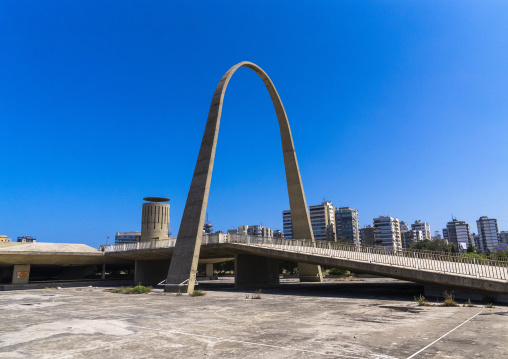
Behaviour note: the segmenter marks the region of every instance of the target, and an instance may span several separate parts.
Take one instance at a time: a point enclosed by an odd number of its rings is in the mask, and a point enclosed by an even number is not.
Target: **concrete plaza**
[[[253,291],[235,290],[231,277],[212,281],[200,281],[198,288],[205,291],[207,295],[199,297],[180,296],[157,289],[146,295],[129,295],[109,293],[106,288],[88,287],[54,288],[0,292],[0,358],[260,358],[508,358],[508,308],[500,305],[490,309],[479,303],[474,307],[418,306],[412,299],[424,289],[415,283],[379,278],[360,278],[355,281],[329,279],[324,283],[299,283],[292,279],[283,279],[279,288],[265,290],[259,299],[252,299]],[[432,303],[437,298],[428,298]]]

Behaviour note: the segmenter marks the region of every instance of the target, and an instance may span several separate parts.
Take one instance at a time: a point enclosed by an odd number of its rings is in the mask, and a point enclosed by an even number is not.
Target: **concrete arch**
[[[263,81],[271,97],[276,113],[280,129],[289,199],[292,217],[294,239],[314,239],[302,183],[292,137],[287,116],[280,98],[272,82],[266,73],[256,64],[249,62],[241,62],[232,67],[224,74],[216,88],[213,96],[201,145],[182,219],[166,282],[169,285],[177,285],[188,279],[188,292],[193,292],[197,267],[209,192],[224,96],[229,81],[238,68],[246,67],[254,71]],[[322,281],[322,276],[319,267],[314,265],[299,265],[301,280],[305,280]]]

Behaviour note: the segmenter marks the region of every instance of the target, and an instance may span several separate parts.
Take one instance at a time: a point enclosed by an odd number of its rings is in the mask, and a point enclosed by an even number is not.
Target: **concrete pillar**
[[[26,284],[29,282],[30,268],[30,264],[26,264],[22,265],[14,265],[12,280],[12,284]]]
[[[250,288],[257,289],[271,287],[279,286],[279,267],[278,260],[270,258],[253,255],[239,254],[235,256],[235,288]]]
[[[214,274],[213,269],[213,263],[206,263],[206,268],[205,273],[207,277],[213,277]]]
[[[105,279],[106,271],[106,265],[105,262],[102,266],[102,270],[101,279],[105,280],[103,279]]]
[[[298,266],[299,278],[300,282],[322,282],[323,280],[321,268],[320,266],[306,263],[300,263],[299,261]]]

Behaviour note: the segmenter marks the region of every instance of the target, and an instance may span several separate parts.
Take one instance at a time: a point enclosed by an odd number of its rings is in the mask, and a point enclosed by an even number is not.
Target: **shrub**
[[[494,307],[492,303],[487,304],[485,307],[488,308],[489,308],[489,309]]]
[[[458,306],[458,305],[454,299],[453,296],[453,291],[452,293],[448,293],[446,290],[443,294],[444,295],[444,299],[443,306],[451,306],[453,307]]]
[[[475,306],[471,301],[469,298],[467,302],[466,303],[466,304],[463,305],[466,307],[475,307]]]
[[[330,274],[328,275],[346,275],[351,273],[348,270],[336,268],[331,268],[328,273]]]
[[[419,297],[414,297],[414,301],[420,306],[429,306],[430,304],[423,295],[420,294]]]
[[[198,296],[202,296],[206,295],[206,292],[205,292],[198,290],[194,290],[193,292],[189,294],[190,296],[194,297]]]
[[[490,304],[494,302],[494,297],[488,294],[485,294],[482,299],[483,304]]]

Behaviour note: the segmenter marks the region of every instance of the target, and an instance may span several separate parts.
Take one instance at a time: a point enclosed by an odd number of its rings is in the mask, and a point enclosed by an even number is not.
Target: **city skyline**
[[[386,214],[412,224],[417,218],[429,223],[432,231],[444,229],[452,216],[474,227],[481,215],[497,219],[500,232],[508,229],[508,168],[503,164],[508,155],[504,137],[508,129],[507,77],[508,3],[443,3],[439,5],[408,3],[294,3],[291,7],[267,2],[255,4],[223,3],[161,4],[89,3],[22,4],[4,1],[0,6],[0,45],[4,49],[0,64],[0,132],[4,137],[0,158],[0,234],[12,238],[29,234],[39,241],[83,243],[97,247],[118,232],[139,230],[143,196],[166,196],[171,198],[170,232],[177,235],[213,91],[224,71],[241,60],[253,61],[269,74],[284,104],[293,136],[308,206],[322,203],[324,197],[338,206],[358,209],[360,228],[372,223],[372,219]],[[224,231],[240,223],[257,224],[282,230],[281,211],[289,208],[276,117],[262,81],[246,69],[240,69],[232,80],[226,94],[208,207],[211,223]]]

